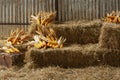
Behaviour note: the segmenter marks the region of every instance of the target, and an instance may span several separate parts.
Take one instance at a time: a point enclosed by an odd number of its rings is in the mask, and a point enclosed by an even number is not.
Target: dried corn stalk
[[[31,22],[32,24],[36,24],[46,26],[50,24],[55,21],[56,16],[56,12],[39,12],[36,16],[32,15],[31,16]]]
[[[36,36],[36,31],[40,32],[42,34],[46,34],[46,28],[43,28],[49,26],[50,23],[51,25],[54,21],[56,17],[56,12],[39,12],[38,15],[35,16],[31,15],[31,21],[30,19],[31,25],[31,27],[29,29],[29,33],[27,34],[32,35],[32,38],[35,34]]]
[[[11,42],[6,42],[2,48],[0,48],[1,53],[2,52],[5,52],[9,54],[13,53],[11,54],[15,53],[13,54],[20,53],[20,51],[16,48],[14,46],[13,47]]]
[[[60,48],[64,45],[62,44],[67,40],[65,38],[61,37],[58,39],[53,29],[48,27],[47,26],[53,22],[55,20],[56,16],[56,12],[49,12],[51,13],[47,12],[40,12],[38,15],[34,16],[32,14],[31,19],[31,28],[29,33],[33,35],[34,39],[34,41],[30,42],[30,44],[34,44],[34,47],[41,49],[39,48]]]
[[[112,13],[108,14],[110,13],[107,13],[107,17],[105,18],[105,22],[120,23],[120,12],[118,10],[117,12],[113,11],[112,11]]]
[[[24,29],[18,29],[14,31],[11,31],[10,37],[8,37],[7,41],[12,43],[13,44],[22,44],[28,40],[29,36],[25,33]]]
[[[37,16],[33,16],[32,14],[31,19],[31,24],[32,22],[30,29],[31,29],[28,33],[24,33],[26,32],[22,29],[18,29],[14,31],[11,31],[10,37],[8,37],[7,42],[6,44],[8,45],[8,43],[12,43],[9,45],[9,47],[8,47],[4,47],[8,49],[1,49],[8,53],[19,52],[19,50],[18,50],[12,46],[11,48],[10,46],[13,45],[18,44],[22,44],[27,41],[28,48],[30,46],[34,46],[36,48],[40,48],[38,49],[45,48],[61,48],[63,47],[63,43],[67,40],[66,39],[62,37],[58,38],[57,37],[53,29],[48,27],[47,26],[47,25],[52,23],[55,19],[56,15],[56,12],[52,13],[51,11],[51,13],[45,12],[40,12]],[[31,36],[32,38],[34,40],[31,40]]]
[[[38,42],[34,44],[34,47],[39,48],[62,48],[63,47],[63,43],[67,40],[65,38],[61,37],[59,39],[57,38],[55,33],[53,29],[51,27],[50,29],[46,29],[46,33],[48,34],[44,35],[42,34],[37,31],[35,32],[38,33],[37,40],[38,38]]]

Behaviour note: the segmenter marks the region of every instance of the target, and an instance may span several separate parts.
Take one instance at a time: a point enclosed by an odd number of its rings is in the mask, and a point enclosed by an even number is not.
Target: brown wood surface
[[[19,65],[23,63],[24,55],[23,53],[17,53],[9,54],[2,52],[0,52],[0,66],[3,66],[10,67],[14,65]]]
[[[108,12],[120,10],[120,0],[0,0],[0,35],[1,33],[0,37],[6,36],[5,37],[9,35],[10,30],[15,28],[15,26],[9,26],[8,28],[8,25],[15,25],[20,27],[24,27],[26,31],[28,27],[28,24],[30,24],[30,15],[32,14],[36,14],[40,11],[46,11],[50,12],[53,11],[57,11],[57,19],[59,22],[63,21],[80,20],[90,20],[99,19],[105,17],[106,13]]]

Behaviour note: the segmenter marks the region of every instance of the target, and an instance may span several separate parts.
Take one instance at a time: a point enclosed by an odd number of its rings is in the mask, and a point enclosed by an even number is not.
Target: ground
[[[103,65],[99,66],[91,66],[84,68],[68,68],[68,69],[57,67],[52,67],[40,68],[32,69],[34,68],[30,69],[27,64],[27,66],[23,67],[24,68],[19,68],[19,69],[15,67],[11,68],[0,67],[0,80],[120,80],[120,67],[104,66]]]

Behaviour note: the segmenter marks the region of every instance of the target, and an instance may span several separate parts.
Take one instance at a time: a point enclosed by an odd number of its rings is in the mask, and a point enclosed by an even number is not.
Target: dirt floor
[[[0,80],[120,80],[120,67],[103,66],[85,67],[87,68],[75,68],[71,69],[71,68],[66,69],[58,67],[49,67],[43,68],[31,69],[27,66],[29,65],[25,66],[24,68],[20,68],[20,69],[13,67],[15,68],[12,68],[8,69],[4,67],[0,67]]]

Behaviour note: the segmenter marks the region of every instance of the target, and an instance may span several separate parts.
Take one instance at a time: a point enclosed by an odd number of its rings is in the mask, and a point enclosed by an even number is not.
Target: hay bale
[[[100,47],[104,48],[113,49],[120,49],[120,25],[112,23],[104,23],[103,27],[102,28],[100,37],[99,41]]]
[[[99,37],[102,24],[102,22],[100,21],[93,21],[91,22],[84,23],[78,24],[62,24],[54,25],[53,27],[55,31],[58,36],[58,37],[62,36],[66,38],[67,39],[66,43],[72,44],[73,43],[83,44],[94,43],[98,43],[98,41]]]
[[[0,47],[3,47],[5,43],[5,40],[0,40]]]
[[[102,64],[106,64],[116,66],[120,66],[120,52],[119,50],[115,51],[110,50],[106,49],[100,48],[99,47],[96,43],[95,45],[79,46],[73,46],[65,47],[61,49],[37,49],[33,48],[26,53],[25,56],[25,61],[28,62],[33,62],[33,64],[40,67],[49,66],[53,66],[70,67],[83,67],[97,65]]]
[[[85,52],[83,53],[90,54],[94,54],[94,58],[98,61],[101,66],[101,64],[105,65],[116,66],[120,66],[120,50],[118,49],[113,49],[101,48],[98,43],[97,45],[95,44],[93,44],[89,46],[85,46],[83,51]]]
[[[28,50],[28,45],[26,44],[20,44],[18,45],[14,45],[14,47],[15,47],[19,50],[24,53]]]
[[[91,55],[86,55],[86,57],[84,53],[84,56],[81,51],[81,48],[74,47],[74,50],[73,47],[68,47],[70,48],[65,47],[67,48],[59,49],[46,49],[48,50],[40,49],[42,50],[36,49],[34,48],[30,50],[30,51],[26,53],[25,58],[27,62],[32,62],[32,60],[34,64],[40,66],[40,67],[45,66],[55,66],[70,67],[77,67],[81,66],[81,67],[89,65],[93,63],[94,63],[95,60],[94,59],[92,55],[90,54]]]
[[[107,48],[106,53],[103,54],[103,64],[105,64],[113,66],[117,66],[118,67],[119,66],[120,68],[120,50],[118,49],[108,49]]]

